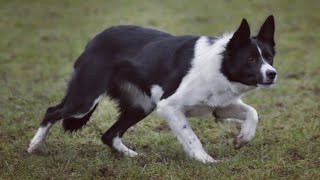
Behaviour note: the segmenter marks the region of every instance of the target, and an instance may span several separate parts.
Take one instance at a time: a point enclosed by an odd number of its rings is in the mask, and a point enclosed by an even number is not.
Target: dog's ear
[[[248,23],[246,19],[243,19],[239,27],[233,35],[233,36],[230,40],[227,46],[227,50],[228,49],[232,51],[236,49],[249,42],[250,42],[250,28]]]
[[[273,48],[275,45],[274,38],[275,26],[274,19],[273,15],[270,15],[265,21],[261,27],[257,36],[257,39],[272,46]]]

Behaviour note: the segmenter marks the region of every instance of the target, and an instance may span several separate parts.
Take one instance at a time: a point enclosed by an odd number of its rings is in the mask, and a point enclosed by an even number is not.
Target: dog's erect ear
[[[249,42],[250,42],[250,30],[249,25],[246,19],[243,19],[240,25],[240,26],[233,35],[233,36],[230,40],[227,46],[228,49],[232,51],[236,49]]]
[[[261,27],[259,32],[257,36],[257,39],[270,45],[274,47],[275,45],[274,38],[275,26],[274,19],[273,15],[270,15],[266,20]]]

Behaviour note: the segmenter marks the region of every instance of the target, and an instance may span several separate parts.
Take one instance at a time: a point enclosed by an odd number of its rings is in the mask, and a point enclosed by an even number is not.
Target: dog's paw
[[[239,149],[248,144],[250,142],[242,137],[244,136],[239,136],[241,135],[237,136],[234,140],[234,147],[235,149]]]
[[[254,133],[246,134],[241,133],[236,137],[235,137],[234,141],[234,145],[235,149],[239,149],[248,144],[254,137]]]
[[[35,150],[39,148],[40,144],[39,142],[31,142],[28,147],[26,151],[30,154],[34,152]]]
[[[235,149],[239,149],[244,146],[248,144],[255,136],[255,128],[245,128],[241,129],[240,133],[236,138],[235,136],[234,143]]]
[[[40,147],[43,141],[43,138],[38,138],[38,136],[35,136],[31,141],[29,145],[28,144],[27,152],[30,154],[34,152],[34,151]]]
[[[199,153],[195,153],[194,156],[195,159],[202,162],[203,163],[216,163],[219,161],[214,159],[210,156],[210,155],[205,152],[197,152]]]
[[[138,156],[138,153],[132,150],[128,149],[127,151],[122,152],[123,154],[124,155],[128,157],[134,157]]]

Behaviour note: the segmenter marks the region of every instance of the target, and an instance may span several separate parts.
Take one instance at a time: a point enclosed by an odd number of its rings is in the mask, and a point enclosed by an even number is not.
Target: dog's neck
[[[210,43],[208,37],[202,36],[198,41],[196,45],[195,51],[195,55],[191,70],[189,76],[194,76],[194,81],[191,82],[198,82],[196,83],[192,83],[196,86],[199,86],[204,89],[207,89],[210,93],[218,96],[221,92],[225,92],[222,94],[226,95],[227,99],[239,98],[247,92],[257,88],[254,86],[250,86],[236,82],[229,81],[225,75],[221,72],[221,68],[223,59],[223,53],[227,44],[233,34],[229,34],[217,39],[213,44]]]
[[[234,92],[235,94],[239,94],[241,96],[248,92],[257,88],[256,86],[249,86],[241,83],[235,82],[231,82],[230,85],[230,87],[233,93]]]

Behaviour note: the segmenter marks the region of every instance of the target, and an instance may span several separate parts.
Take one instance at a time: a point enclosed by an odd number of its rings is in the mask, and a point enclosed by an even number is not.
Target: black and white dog
[[[119,111],[119,118],[112,127],[103,134],[102,139],[103,143],[128,156],[137,156],[136,152],[126,147],[121,140],[124,133],[132,126],[143,119],[156,109],[157,113],[166,120],[187,154],[191,157],[203,162],[216,162],[203,148],[200,141],[189,125],[187,117],[194,116],[213,115],[220,118],[231,118],[238,119],[243,121],[240,133],[235,139],[235,147],[240,148],[254,138],[258,119],[257,110],[242,102],[241,98],[245,93],[258,87],[269,87],[275,84],[277,78],[276,71],[273,67],[273,59],[275,52],[274,32],[275,28],[273,16],[269,16],[261,27],[257,35],[251,37],[248,23],[244,18],[235,33],[225,35],[221,37],[195,36],[176,36],[161,31],[135,26],[116,26],[107,29],[92,39],[87,45],[84,51],[76,61],[74,65],[74,71],[65,96],[60,104],[48,108],[37,132],[26,150],[30,153],[37,149],[54,123],[61,120],[65,131],[76,131],[86,124],[104,94],[108,95],[118,103]]]

